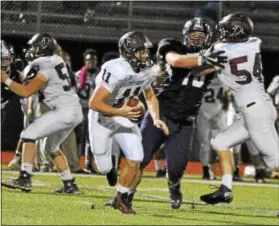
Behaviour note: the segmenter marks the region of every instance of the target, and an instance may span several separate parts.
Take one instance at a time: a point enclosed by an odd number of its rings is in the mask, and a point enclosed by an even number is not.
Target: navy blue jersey
[[[197,77],[191,74],[191,70],[186,68],[176,68],[172,67],[167,64],[167,78],[163,81],[163,85],[160,86],[160,90],[157,90],[158,94],[157,94],[160,105],[160,113],[164,116],[173,120],[178,121],[182,123],[187,123],[191,122],[196,115],[199,109],[201,102],[203,96],[206,91],[207,86],[212,78],[214,74],[205,76]],[[188,51],[185,45],[180,42],[173,39],[164,39],[159,42],[158,48],[158,52],[164,59],[167,52],[172,51],[181,54],[193,54]]]

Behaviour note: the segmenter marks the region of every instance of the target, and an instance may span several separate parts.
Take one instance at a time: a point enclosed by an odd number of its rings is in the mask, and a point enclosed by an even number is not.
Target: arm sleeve
[[[162,59],[165,60],[166,53],[170,51],[179,52],[181,48],[181,44],[180,42],[170,38],[165,38],[167,39],[163,39],[159,42],[158,46],[157,55],[158,53],[161,57],[162,55]]]

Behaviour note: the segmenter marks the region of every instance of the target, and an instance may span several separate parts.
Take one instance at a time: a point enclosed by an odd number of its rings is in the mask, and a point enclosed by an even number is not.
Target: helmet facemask
[[[199,52],[200,50],[208,48],[211,45],[213,36],[213,32],[210,26],[206,21],[201,18],[195,18],[186,22],[182,31],[183,37],[183,44],[186,45],[189,50],[193,52]]]
[[[197,52],[205,48],[206,34],[204,32],[196,31],[192,31],[187,37],[187,48],[193,51]]]

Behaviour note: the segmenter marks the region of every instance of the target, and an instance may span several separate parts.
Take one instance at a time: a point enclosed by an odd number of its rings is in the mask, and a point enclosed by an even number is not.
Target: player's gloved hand
[[[165,134],[165,135],[169,135],[169,130],[167,126],[164,121],[157,119],[155,120],[154,121],[154,126],[162,130]]]
[[[127,99],[124,103],[120,109],[119,107],[119,116],[125,117],[130,119],[132,120],[136,120],[142,115],[142,111],[139,109],[141,109],[141,105],[139,103],[137,106],[133,107],[131,107],[127,105],[129,100]]]
[[[223,68],[226,67],[222,64],[227,63],[227,56],[221,55],[225,53],[225,51],[220,51],[214,52],[214,45],[212,45],[208,50],[204,51],[200,51],[201,59],[202,66],[203,65],[211,65],[215,67]]]

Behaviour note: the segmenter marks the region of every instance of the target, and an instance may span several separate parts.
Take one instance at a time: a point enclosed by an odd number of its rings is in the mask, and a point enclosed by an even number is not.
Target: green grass
[[[2,224],[7,225],[116,225],[122,224],[133,225],[198,225],[274,225],[278,225],[279,221],[276,215],[279,207],[278,200],[279,197],[278,186],[266,187],[248,186],[249,184],[234,186],[234,201],[230,204],[224,204],[212,206],[204,205],[199,201],[199,195],[213,191],[209,187],[209,183],[199,183],[195,180],[183,181],[182,184],[185,205],[184,203],[179,210],[171,210],[168,200],[168,193],[165,179],[151,179],[150,176],[143,179],[133,202],[133,207],[137,211],[137,215],[123,215],[120,211],[104,206],[104,203],[108,201],[115,193],[114,188],[109,188],[104,176],[85,176],[87,177],[76,176],[76,180],[83,194],[74,196],[68,195],[57,195],[51,194],[51,190],[58,188],[62,185],[58,174],[37,174],[33,176],[33,189],[31,193],[24,193],[18,190],[10,190],[6,188],[2,188]],[[12,179],[18,175],[14,172],[2,171],[2,180]],[[95,209],[90,209],[91,203],[95,203]],[[186,176],[189,178],[197,178],[197,176]],[[190,204],[193,200],[196,204],[194,205]],[[272,183],[277,183],[274,179]]]

